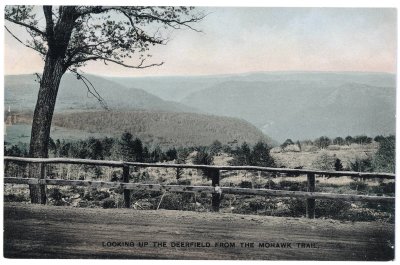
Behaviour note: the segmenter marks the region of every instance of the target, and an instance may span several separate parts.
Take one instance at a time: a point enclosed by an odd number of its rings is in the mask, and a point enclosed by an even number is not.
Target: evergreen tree
[[[90,152],[89,157],[92,159],[98,160],[102,160],[104,159],[104,155],[103,154],[104,148],[102,142],[98,139],[90,138],[88,141],[89,149],[90,147]]]
[[[290,139],[289,139],[285,140],[285,141],[281,146],[282,150],[283,149],[290,145],[292,145],[295,143]]]
[[[133,147],[133,139],[132,134],[128,132],[124,132],[121,137],[120,144],[120,150],[123,160],[130,161],[132,162],[135,161],[135,155]]]
[[[374,140],[376,142],[380,142],[385,140],[385,137],[381,135],[379,135],[375,137]]]
[[[222,150],[222,143],[220,141],[216,140],[210,145],[210,153],[214,155],[218,155]]]
[[[150,158],[150,154],[149,150],[147,146],[144,146],[143,149],[143,161],[145,162],[149,162]]]
[[[334,168],[335,166],[335,171],[343,171],[343,166],[340,159],[337,158],[335,161]]]
[[[109,137],[106,137],[102,139],[103,153],[104,157],[111,157],[112,155],[112,150],[115,142],[114,139]]]
[[[232,162],[234,165],[249,165],[251,160],[251,150],[249,146],[246,142],[242,142],[244,143],[239,147],[236,150],[234,155],[236,156]]]
[[[211,165],[213,162],[213,158],[212,154],[208,153],[205,148],[199,148],[197,151],[196,155],[194,156],[193,161],[194,164],[203,165]],[[203,177],[204,176],[208,178],[208,180],[211,176],[211,172],[209,170],[205,169],[202,170]]]
[[[262,142],[259,142],[255,144],[251,153],[251,158],[249,164],[250,165],[254,166],[269,167],[275,167],[276,165],[274,160],[270,154],[270,149],[266,143]]]
[[[166,156],[167,160],[171,161],[177,159],[177,150],[175,148],[171,148],[167,150],[165,154],[166,154]]]
[[[300,141],[297,141],[296,144],[301,152],[302,148]]]
[[[331,143],[331,141],[329,137],[325,136],[321,136],[321,137],[315,140],[314,144],[318,147],[322,149],[324,149],[330,145]]]
[[[337,137],[333,140],[333,144],[338,145],[344,145],[345,141],[342,137]]]
[[[388,172],[395,173],[396,156],[395,147],[395,137],[384,137],[383,139],[379,139],[379,147],[374,157],[373,162],[375,170],[379,171],[380,172]]]
[[[139,162],[143,162],[143,145],[140,139],[137,138],[133,141],[132,146],[132,147],[134,155],[134,161]]]
[[[154,150],[151,152],[150,157],[150,162],[162,162],[164,159],[164,155],[160,147],[158,146],[156,146]]]
[[[345,139],[345,141],[347,145],[351,145],[354,141],[353,137],[351,136],[347,136]]]
[[[361,136],[357,136],[354,138],[354,142],[361,145],[368,144],[372,142],[372,138],[369,137],[365,135],[359,135]]]
[[[373,166],[372,159],[370,158],[361,159],[357,158],[354,162],[350,162],[350,168],[352,171],[361,172],[373,172]]]

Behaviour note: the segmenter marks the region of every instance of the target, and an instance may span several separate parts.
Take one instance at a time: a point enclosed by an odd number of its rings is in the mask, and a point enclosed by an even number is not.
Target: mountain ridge
[[[395,133],[396,85],[396,76],[390,73],[368,72],[301,72],[297,71],[279,72],[254,72],[231,75],[194,76],[113,78],[88,75],[97,82],[95,86],[100,86],[100,93],[115,110],[150,110],[192,113],[202,113],[243,119],[252,123],[273,139],[283,141],[288,138],[299,139],[313,139],[323,135],[330,137],[365,134],[370,136]],[[64,85],[60,91],[60,96],[56,105],[56,111],[101,110],[96,100],[92,98],[90,102],[82,96],[80,97],[72,93],[62,96],[63,91],[67,90]],[[29,92],[18,93],[13,97],[23,101],[30,97],[30,103],[24,105],[33,107],[36,97]],[[5,102],[11,102],[7,90],[7,81],[10,77],[6,76]],[[22,87],[27,86],[23,78],[19,81]],[[107,85],[113,89],[106,89]]]

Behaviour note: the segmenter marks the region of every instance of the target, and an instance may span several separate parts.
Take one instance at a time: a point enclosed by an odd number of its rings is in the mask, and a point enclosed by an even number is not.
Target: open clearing
[[[105,209],[62,207],[14,203],[4,203],[4,256],[10,258],[120,258],[143,259],[255,259],[280,260],[393,260],[394,224],[371,222],[343,222],[317,219],[270,217],[221,213],[205,213],[163,210],[147,211],[128,209]],[[199,242],[204,245],[210,242],[210,247],[192,247],[170,246],[175,242]],[[122,242],[132,242],[135,246],[126,246],[108,247],[102,245],[108,242]],[[215,242],[226,242],[235,243],[235,247],[215,247]],[[166,242],[166,247],[153,247],[153,241]],[[286,248],[273,248],[271,243],[286,243]],[[309,243],[312,248],[298,248],[298,243]],[[254,248],[242,247],[240,243],[255,243]],[[259,247],[259,243],[270,243],[268,247]],[[139,246],[138,242],[148,242],[148,246]]]

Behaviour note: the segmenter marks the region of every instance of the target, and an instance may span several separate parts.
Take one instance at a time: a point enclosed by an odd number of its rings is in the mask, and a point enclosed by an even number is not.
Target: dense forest
[[[262,140],[271,144],[271,140],[258,129],[246,121],[240,119],[190,113],[180,113],[149,111],[132,111],[126,112],[104,111],[102,112],[93,112],[71,113],[58,114],[54,116],[53,125],[65,128],[83,130],[91,132],[100,132],[118,135],[127,131],[139,138],[147,144],[155,144],[163,146],[181,146],[179,147],[209,145],[216,139],[224,144],[231,142],[248,142],[252,144]]]

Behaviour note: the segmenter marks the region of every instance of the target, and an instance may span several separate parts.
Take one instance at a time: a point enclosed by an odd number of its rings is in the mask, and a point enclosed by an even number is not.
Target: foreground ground
[[[394,224],[371,222],[343,222],[328,220],[311,220],[303,218],[290,218],[214,213],[205,213],[161,210],[155,211],[144,211],[128,209],[99,209],[47,206],[18,203],[4,203],[4,256],[10,258],[120,258],[143,259],[255,259],[278,260],[392,260],[394,253]]]

